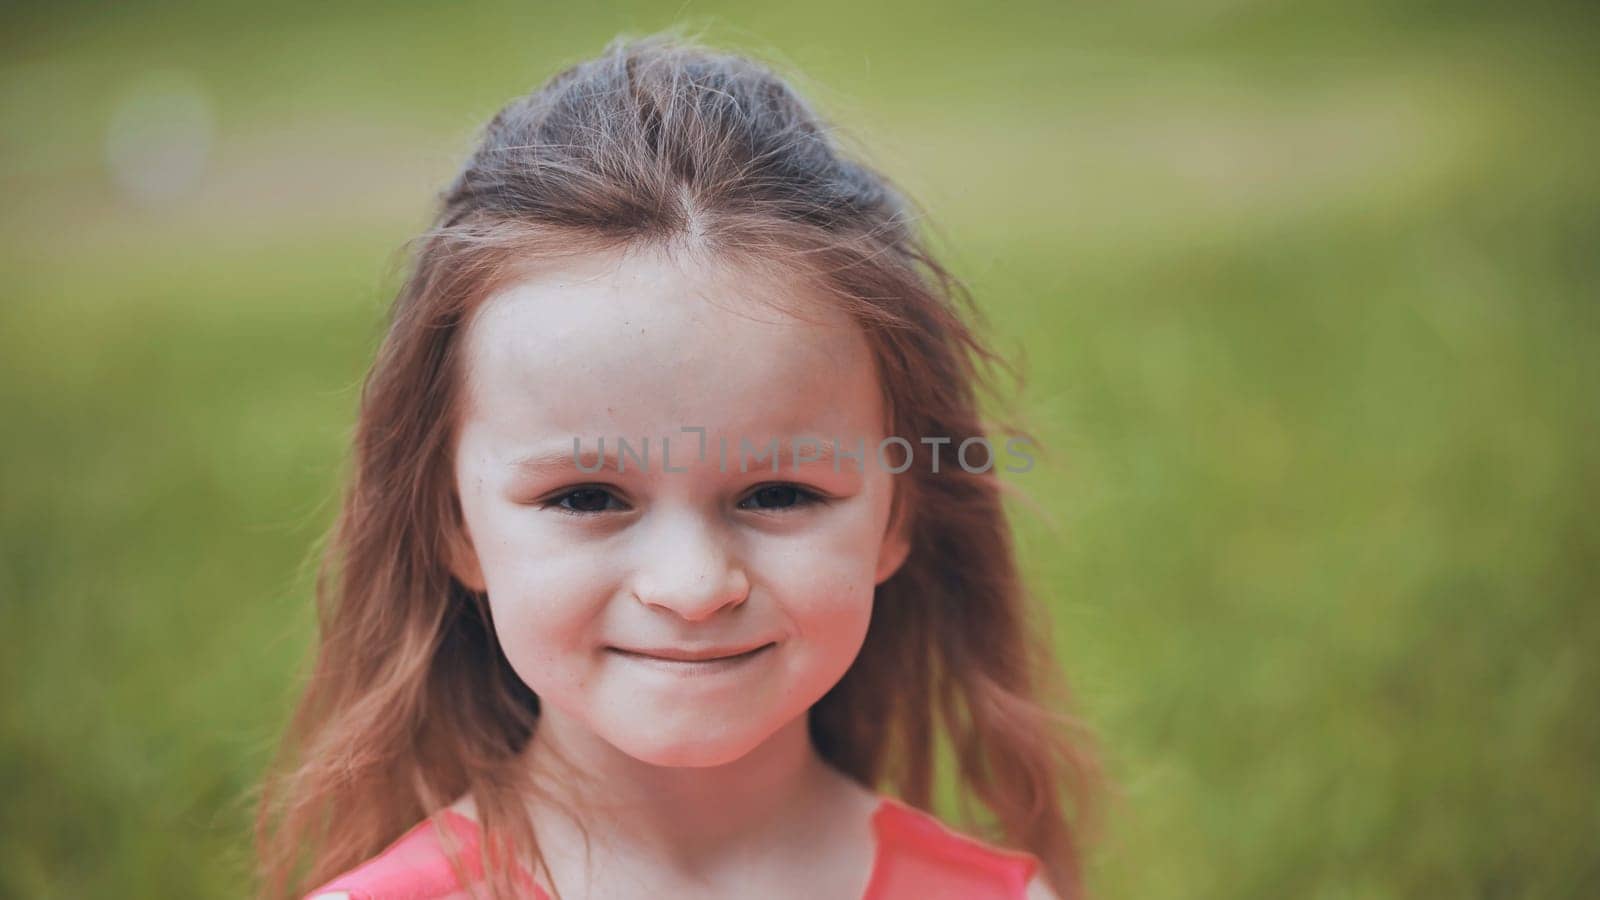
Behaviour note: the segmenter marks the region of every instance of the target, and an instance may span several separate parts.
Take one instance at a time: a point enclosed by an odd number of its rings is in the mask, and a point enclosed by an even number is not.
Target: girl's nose
[[[724,538],[716,530],[679,518],[674,522],[663,522],[649,540],[633,579],[633,594],[645,605],[671,612],[690,622],[708,618],[723,610],[741,605],[749,594],[750,586],[746,573],[729,552]]]

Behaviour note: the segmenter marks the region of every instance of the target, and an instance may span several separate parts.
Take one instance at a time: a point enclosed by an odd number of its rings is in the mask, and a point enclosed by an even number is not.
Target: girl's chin
[[[714,765],[725,765],[743,757],[763,742],[746,738],[708,738],[703,735],[683,735],[682,740],[662,740],[666,735],[638,735],[637,740],[626,738],[614,742],[622,752],[650,765],[669,765],[678,769],[705,769]]]
[[[689,730],[674,728],[650,730],[646,721],[645,728],[630,728],[627,733],[610,735],[610,742],[625,753],[642,762],[656,766],[698,768],[724,765],[742,758],[761,744],[770,735],[771,731],[753,732],[749,728],[732,729],[724,733],[707,733],[706,729]]]

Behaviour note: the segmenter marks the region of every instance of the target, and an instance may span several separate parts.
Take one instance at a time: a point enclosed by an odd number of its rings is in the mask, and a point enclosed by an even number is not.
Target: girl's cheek
[[[509,656],[518,647],[548,655],[561,649],[584,646],[589,637],[589,624],[596,620],[596,606],[604,603],[610,589],[602,575],[609,570],[595,554],[576,551],[551,556],[547,550],[518,552],[514,550],[494,556],[487,571],[496,631]],[[519,546],[541,547],[536,544]]]
[[[803,633],[815,636],[840,628],[851,628],[854,622],[869,615],[873,594],[873,561],[865,558],[859,548],[839,547],[822,540],[808,552],[798,552],[793,546],[771,554],[761,563],[759,584],[774,595],[790,625]]]
[[[512,668],[529,688],[542,695],[564,695],[581,687],[592,659],[592,639],[587,622],[592,621],[577,604],[567,602],[577,596],[563,584],[544,584],[534,580],[517,582],[513,588],[490,594],[490,604],[496,637]]]
[[[869,587],[873,581],[881,535],[875,525],[873,511],[867,504],[860,502],[806,531],[761,542],[760,549],[763,565],[771,571],[784,574],[784,584],[795,585],[813,584],[819,588],[824,581],[835,591],[864,581]]]

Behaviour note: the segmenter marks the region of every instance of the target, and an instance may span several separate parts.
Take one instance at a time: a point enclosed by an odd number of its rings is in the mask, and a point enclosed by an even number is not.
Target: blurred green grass
[[[495,107],[618,33],[698,21],[723,42],[777,52],[805,73],[810,91],[937,219],[950,256],[1030,375],[1023,402],[1052,455],[1020,483],[1059,523],[1018,511],[1025,565],[1050,605],[1063,658],[1122,790],[1093,874],[1103,897],[1584,897],[1600,895],[1600,760],[1596,385],[1600,224],[1598,20],[1585,6],[1173,3],[1112,7],[811,4],[799,7],[476,4],[463,10],[394,5],[26,7],[6,11],[0,84],[0,422],[0,895],[213,897],[248,891],[250,793],[284,718],[310,635],[310,550],[331,517],[358,386],[392,288],[395,250],[423,224],[427,201]],[[106,131],[130,85],[175,70],[203,88],[215,126],[205,175],[190,191],[151,206],[118,191],[106,167]]]

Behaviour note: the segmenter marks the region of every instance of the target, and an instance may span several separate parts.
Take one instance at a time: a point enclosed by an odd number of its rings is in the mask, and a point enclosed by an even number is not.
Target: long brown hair
[[[599,56],[569,68],[495,115],[470,159],[442,195],[433,226],[415,242],[409,274],[393,305],[387,334],[363,388],[348,487],[318,578],[320,641],[313,670],[264,793],[257,825],[265,895],[308,889],[372,856],[412,825],[465,793],[476,800],[493,890],[511,894],[508,860],[542,860],[524,804],[534,788],[518,759],[539,720],[539,699],[517,678],[498,645],[485,600],[452,576],[448,559],[463,531],[450,460],[462,379],[460,338],[476,305],[526,267],[557,256],[650,244],[805,282],[852,313],[870,338],[893,430],[913,442],[914,464],[897,482],[895,508],[906,515],[913,547],[901,570],[877,588],[866,642],[850,670],[810,711],[810,734],[823,759],[864,785],[929,809],[941,757],[953,763],[952,783],[965,811],[975,798],[990,826],[983,836],[1036,854],[1057,893],[1082,896],[1081,837],[1099,777],[1086,735],[1066,711],[1067,698],[1017,569],[996,466],[982,473],[952,463],[949,446],[936,475],[924,436],[980,437],[996,433],[979,411],[998,359],[970,323],[977,317],[966,288],[937,262],[916,230],[917,212],[884,176],[847,156],[829,127],[770,67],[673,34],[613,41]]]

